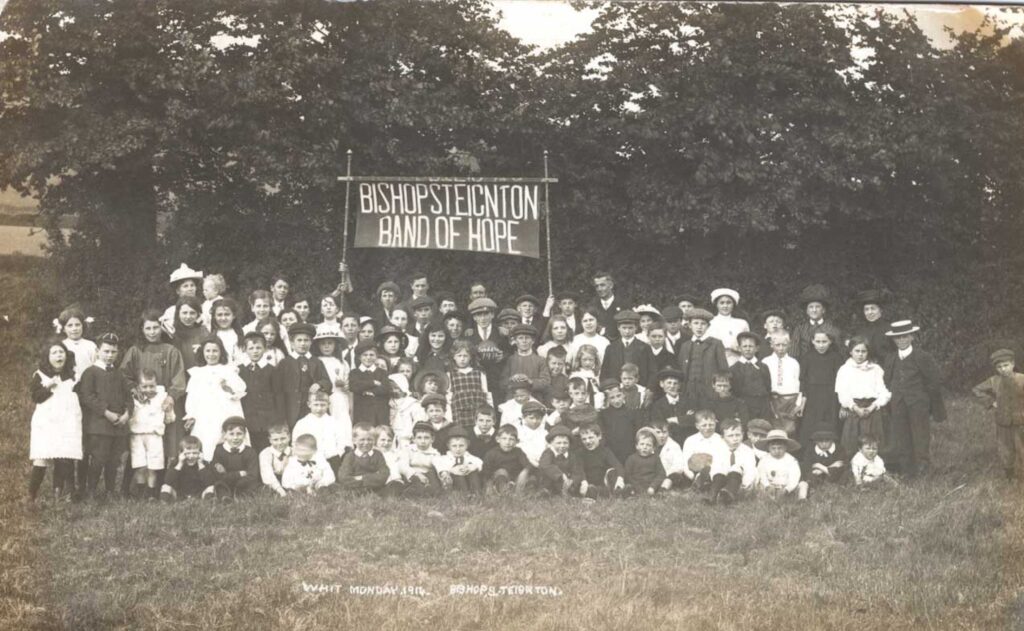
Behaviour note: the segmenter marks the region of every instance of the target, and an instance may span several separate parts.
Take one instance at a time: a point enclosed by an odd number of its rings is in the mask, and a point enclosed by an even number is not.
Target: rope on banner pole
[[[544,186],[545,224],[547,259],[548,295],[550,296],[554,295],[553,288],[552,262],[551,255],[550,205],[549,200],[549,187],[548,180],[549,176],[548,167],[548,151],[546,148],[543,153],[544,171]]]

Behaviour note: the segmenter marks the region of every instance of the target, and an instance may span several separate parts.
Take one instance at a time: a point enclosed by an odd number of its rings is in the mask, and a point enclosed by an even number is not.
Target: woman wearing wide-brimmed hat
[[[832,301],[829,291],[824,285],[814,284],[804,288],[798,301],[807,316],[792,328],[790,354],[800,361],[804,355],[812,349],[812,341],[816,333],[825,332],[832,339],[834,344],[842,343],[843,339],[841,330],[833,321],[829,313],[832,306]]]

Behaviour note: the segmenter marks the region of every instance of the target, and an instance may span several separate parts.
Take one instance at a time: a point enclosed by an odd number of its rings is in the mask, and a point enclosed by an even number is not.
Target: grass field
[[[429,629],[1024,629],[1024,488],[1004,482],[996,465],[991,421],[970,400],[952,399],[950,421],[936,427],[934,476],[926,481],[871,493],[836,488],[800,504],[754,500],[731,508],[707,507],[687,496],[583,504],[559,499],[385,500],[373,498],[259,499],[233,504],[26,504],[29,403],[26,385],[32,364],[25,356],[20,324],[0,330],[6,360],[0,371],[0,453],[0,629],[318,629],[322,628]],[[545,586],[556,595],[479,595],[451,593],[463,586]],[[0,276],[8,294],[27,291],[19,273]],[[23,293],[10,303],[23,309],[31,300]]]

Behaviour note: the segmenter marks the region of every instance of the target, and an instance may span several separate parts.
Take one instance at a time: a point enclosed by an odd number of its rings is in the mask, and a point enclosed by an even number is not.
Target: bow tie
[[[241,447],[239,448],[229,448],[228,451],[233,454],[237,454],[241,453],[242,449]]]
[[[819,326],[823,324],[823,320],[811,320],[810,323],[813,326]]]
[[[315,466],[315,463],[313,461],[309,460],[310,461],[300,461],[300,464],[304,467],[306,467],[311,468]]]
[[[462,465],[464,462],[464,457],[462,456],[456,456],[455,459],[455,465]]]

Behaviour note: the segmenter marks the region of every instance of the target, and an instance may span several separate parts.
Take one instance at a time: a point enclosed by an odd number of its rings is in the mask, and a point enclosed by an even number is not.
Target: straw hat
[[[771,443],[780,442],[784,443],[787,447],[788,451],[795,451],[800,449],[800,444],[796,441],[788,437],[787,433],[781,429],[771,429],[764,439],[757,441],[755,447],[760,450],[766,451]]]

